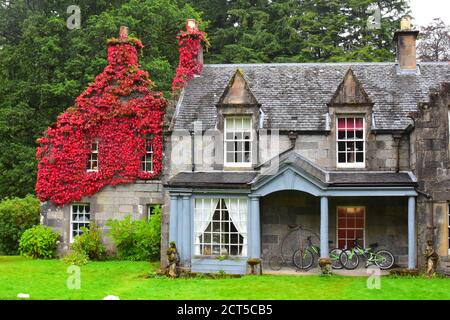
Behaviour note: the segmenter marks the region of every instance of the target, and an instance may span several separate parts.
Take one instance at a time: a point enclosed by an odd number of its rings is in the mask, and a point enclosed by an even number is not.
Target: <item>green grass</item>
[[[0,299],[16,299],[18,293],[29,293],[32,299],[102,299],[107,295],[115,295],[123,299],[445,299],[450,300],[450,278],[445,279],[439,278],[428,279],[423,277],[413,278],[403,278],[381,277],[381,289],[367,289],[366,277],[351,277],[333,276],[329,277],[309,276],[245,276],[241,278],[215,279],[186,279],[144,278],[148,273],[158,267],[157,263],[112,261],[100,262],[93,262],[81,267],[81,288],[77,290],[69,290],[66,285],[68,276],[67,265],[58,260],[32,260],[19,257],[0,257]]]

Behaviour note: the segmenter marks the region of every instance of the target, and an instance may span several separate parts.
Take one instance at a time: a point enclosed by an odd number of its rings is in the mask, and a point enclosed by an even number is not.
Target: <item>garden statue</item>
[[[431,240],[427,240],[427,244],[426,248],[424,252],[424,255],[426,259],[426,268],[427,268],[426,272],[428,276],[428,277],[432,277],[435,272],[437,267],[437,263],[439,258],[438,254],[434,251],[433,245],[433,241]]]
[[[178,277],[178,273],[177,268],[180,261],[178,253],[175,242],[171,241],[167,250],[168,266],[168,275],[173,278],[177,278]]]

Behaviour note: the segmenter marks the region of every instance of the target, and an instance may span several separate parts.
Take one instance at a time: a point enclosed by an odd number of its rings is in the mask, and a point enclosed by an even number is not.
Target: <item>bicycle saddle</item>
[[[374,248],[379,246],[379,245],[376,241],[375,243],[369,244],[369,248],[370,247]]]
[[[288,228],[291,229],[301,228],[301,225],[288,225]]]

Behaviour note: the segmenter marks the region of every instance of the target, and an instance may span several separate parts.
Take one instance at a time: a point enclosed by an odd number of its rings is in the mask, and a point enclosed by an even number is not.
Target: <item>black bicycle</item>
[[[380,269],[385,270],[391,268],[394,264],[395,260],[393,254],[389,251],[384,249],[375,251],[379,244],[377,243],[370,244],[368,248],[363,248],[359,245],[358,240],[360,239],[355,239],[353,242],[354,244],[353,248],[344,250],[340,253],[339,259],[341,263],[345,268],[349,270],[353,270],[357,268],[360,262],[360,257],[366,260],[366,268],[371,264],[376,264]]]
[[[307,244],[306,248],[296,250],[293,255],[293,262],[295,266],[299,269],[308,270],[313,265],[315,260],[315,256],[320,257],[320,247],[313,245],[312,242],[311,236],[308,236],[306,240]],[[332,261],[332,269],[341,269],[344,267],[341,263],[339,258],[342,250],[338,248],[334,248],[329,252],[329,256]],[[329,245],[333,243],[333,241],[329,241]]]
[[[311,229],[305,228],[300,224],[295,225],[288,225],[288,231],[283,237],[280,244],[279,250],[279,254],[271,256],[269,260],[269,265],[272,270],[277,271],[281,270],[285,266],[289,267],[293,267],[293,255],[296,250],[301,247],[302,239],[306,238],[305,234],[310,236],[309,238],[313,237],[318,237]]]

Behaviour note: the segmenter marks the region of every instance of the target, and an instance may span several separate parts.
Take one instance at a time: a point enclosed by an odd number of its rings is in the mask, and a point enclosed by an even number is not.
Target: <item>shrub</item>
[[[113,240],[117,249],[117,254],[119,259],[136,261],[143,260],[155,260],[159,259],[160,251],[161,216],[161,209],[159,206],[154,214],[149,220],[139,220],[131,221],[130,216],[126,216],[124,220],[109,220],[108,225],[111,229],[109,234]]]
[[[19,247],[20,254],[24,256],[28,256],[34,258],[54,258],[55,252],[57,245],[57,241],[59,237],[59,234],[55,232],[49,227],[41,225],[37,225],[25,231],[22,235],[20,240]]]
[[[66,264],[72,265],[76,265],[81,266],[86,264],[89,262],[89,258],[85,252],[72,251],[72,252],[64,257],[63,260]]]
[[[95,223],[91,223],[90,228],[82,227],[82,234],[74,238],[74,242],[71,246],[72,250],[80,254],[85,253],[89,259],[94,260],[98,260],[102,259],[105,253],[106,249],[102,241],[101,236],[101,231]]]
[[[24,231],[39,223],[39,219],[40,203],[38,199],[31,195],[29,195],[24,198],[17,198],[7,199],[1,202],[0,203],[0,254],[14,255],[18,253],[19,241]]]

